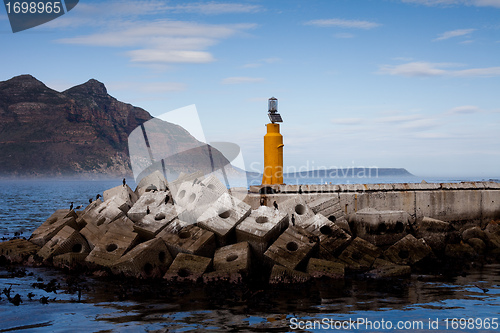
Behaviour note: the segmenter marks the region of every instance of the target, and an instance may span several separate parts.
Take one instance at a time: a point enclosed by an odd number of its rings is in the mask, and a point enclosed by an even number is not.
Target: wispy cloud
[[[358,20],[351,20],[334,18],[332,19],[323,19],[313,20],[303,23],[306,25],[310,25],[320,27],[336,27],[344,28],[367,29],[372,29],[380,26],[381,24],[374,22]]]
[[[465,105],[463,106],[455,107],[449,110],[446,114],[450,115],[463,114],[473,114],[481,112],[481,110],[479,107],[471,105]]]
[[[245,13],[253,13],[263,10],[259,5],[252,5],[233,3],[222,3],[210,2],[206,3],[202,2],[190,4],[185,5],[169,6],[165,6],[166,9],[170,11],[192,13],[196,13],[208,15],[226,14]]]
[[[437,38],[432,41],[439,41],[448,39],[461,36],[467,36],[469,35],[477,29],[458,29],[456,30],[448,31],[443,33]]]
[[[264,81],[264,78],[248,77],[229,77],[222,80],[222,84],[233,84],[252,83],[256,83]]]
[[[500,8],[500,0],[400,0],[404,3],[412,3],[429,6],[440,6],[461,5],[481,7],[493,7]]]
[[[396,65],[382,65],[377,73],[380,74],[393,75],[411,77],[431,77],[442,76],[465,77],[489,77],[500,76],[500,67],[475,68],[458,70],[456,69],[448,69],[455,67],[462,67],[463,65],[452,63],[440,63],[418,62],[411,62],[406,64]]]

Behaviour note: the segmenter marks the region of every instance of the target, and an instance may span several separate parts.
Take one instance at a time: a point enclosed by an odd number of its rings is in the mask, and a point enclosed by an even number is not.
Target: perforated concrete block
[[[229,243],[230,240],[235,238],[233,234],[235,227],[251,213],[251,207],[245,203],[227,193],[224,193],[210,206],[207,209],[197,220],[199,226],[210,231],[214,232],[217,238],[218,245],[223,246]]]
[[[40,249],[36,254],[45,260],[52,258],[54,255],[62,254],[71,252],[76,253],[90,253],[90,248],[87,242],[78,231],[74,229],[69,226],[65,226]]]
[[[99,242],[103,235],[111,228],[115,228],[124,230],[133,231],[134,229],[134,224],[127,216],[123,216],[113,221],[108,223],[104,223],[105,219],[101,219],[96,222],[93,220],[89,220],[93,222],[87,224],[80,232],[84,236],[88,243],[91,249],[94,249],[95,245]]]
[[[374,262],[376,258],[380,257],[383,253],[381,249],[361,238],[358,237],[353,240],[341,254],[338,258],[342,261],[346,263],[346,268],[353,271],[367,270],[371,267]]]
[[[209,268],[212,264],[212,259],[210,258],[183,253],[179,253],[175,258],[168,270],[164,276],[164,279],[171,281],[189,281],[194,282],[198,281]]]
[[[80,230],[86,226],[87,222],[83,217],[87,216],[88,220],[91,217],[87,215],[88,212],[96,209],[101,203],[103,202],[99,199],[93,201],[79,214],[77,220],[76,218],[76,222]]]
[[[154,238],[136,246],[120,258],[112,268],[112,271],[116,274],[125,274],[123,275],[139,278],[159,278],[163,276],[172,262],[172,257],[167,248],[163,240],[158,238]]]
[[[307,273],[302,272],[294,270],[277,264],[273,266],[269,280],[269,283],[273,285],[284,284],[300,284],[305,283],[311,280],[311,276]]]
[[[294,195],[289,199],[285,201],[279,205],[279,210],[284,212],[288,214],[290,223],[292,223],[292,214],[296,225],[301,225],[303,221],[305,221],[314,216],[314,212],[310,209],[302,195]]]
[[[79,267],[84,267],[85,265],[85,259],[88,255],[88,253],[77,253],[71,252],[69,253],[61,254],[53,257],[53,264],[55,267],[62,268],[66,268],[73,269]]]
[[[301,226],[306,230],[320,239],[320,247],[331,254],[336,255],[340,254],[351,241],[351,236],[334,223],[321,214],[316,214],[316,215],[304,222]]]
[[[215,251],[213,263],[215,271],[236,272],[246,274],[250,272],[251,257],[249,244],[246,242],[239,243],[230,245],[220,248]]]
[[[384,254],[389,260],[397,264],[403,265],[414,264],[432,255],[433,253],[431,248],[426,244],[425,240],[421,239],[417,239],[412,235],[408,235],[387,249]]]
[[[40,250],[40,246],[37,245],[27,240],[21,239],[15,239],[0,243],[0,256],[3,256],[10,261],[16,263],[21,263],[31,255],[36,253]]]
[[[227,188],[215,175],[211,174],[207,178],[203,179],[200,183],[215,192],[221,195],[225,193],[229,193]]]
[[[389,245],[393,244],[407,235],[411,217],[406,211],[380,211],[370,208],[366,208],[357,212],[351,216],[351,225],[357,236],[366,240],[377,246]]]
[[[331,193],[333,194],[323,195],[314,198],[310,201],[308,201],[308,205],[312,210],[316,214],[321,214],[341,228],[349,234],[351,234],[351,231],[349,225],[345,216],[345,213],[340,204],[340,199],[337,193]]]
[[[163,235],[168,234],[177,234],[181,231],[180,230],[187,226],[192,224],[179,220],[180,219],[176,218],[173,220],[162,229],[155,237],[159,237],[163,238]]]
[[[344,265],[340,263],[332,261],[325,260],[314,258],[310,258],[308,263],[306,272],[315,278],[326,277],[336,279],[344,279]]]
[[[285,230],[288,226],[288,215],[284,212],[265,206],[260,206],[257,210],[252,210],[249,216],[236,226],[236,234],[237,242],[243,242],[247,241],[256,255],[262,256],[271,243],[277,239],[283,230]]]
[[[66,209],[62,209],[55,212],[41,225],[33,232],[29,240],[33,243],[41,247],[44,245],[61,230],[64,226],[69,226],[75,229],[78,229],[78,225],[76,223],[76,215],[74,211],[70,211]]]
[[[128,185],[122,186],[124,185],[120,185],[113,188],[104,191],[103,196],[103,200],[106,201],[111,199],[116,196],[123,200],[126,203],[129,208],[133,206],[133,204],[137,201],[138,197],[130,188]]]
[[[165,227],[177,217],[177,209],[173,204],[169,203],[167,204],[162,204],[154,209],[151,213],[144,216],[144,217],[134,224],[134,228],[136,232],[144,238],[149,239],[153,238]]]
[[[391,262],[378,258],[373,264],[372,269],[366,273],[366,276],[370,278],[377,279],[397,278],[407,276],[411,274],[411,267],[407,265],[396,265]]]
[[[214,233],[194,225],[189,225],[180,230],[178,234],[173,234],[165,232],[158,234],[157,238],[160,238],[164,240],[171,253],[174,257],[179,253],[188,253],[208,257],[212,257],[215,251],[216,245]]]
[[[120,259],[122,255],[136,244],[138,240],[138,234],[130,230],[117,227],[112,227],[100,238],[93,249],[87,257],[85,262],[105,267],[111,267]]]
[[[145,193],[151,191],[155,189],[158,191],[165,191],[168,189],[168,185],[167,181],[163,175],[160,171],[157,170],[145,177],[140,180],[135,191],[136,195],[140,197]]]
[[[263,255],[272,262],[286,267],[290,269],[304,268],[308,258],[312,255],[318,244],[316,237],[299,227],[289,226],[267,250]]]
[[[82,215],[80,217],[85,223],[86,228],[90,223],[97,227],[101,227],[106,229],[109,224],[114,221],[124,216],[126,211],[128,210],[128,206],[125,201],[117,197],[112,197],[111,199],[98,205],[94,206],[94,208],[87,211]]]
[[[171,196],[170,192],[154,192],[150,191],[152,192],[147,192],[142,195],[127,213],[127,215],[133,222],[138,222],[148,214],[148,207],[149,209],[149,214],[155,215],[160,211],[162,206],[171,204]]]
[[[182,210],[178,217],[182,220],[192,224],[196,223],[199,217],[219,198],[220,194],[203,185],[197,184],[192,184],[191,188],[183,183],[180,190],[177,194],[177,199],[175,200],[175,204],[180,206]]]

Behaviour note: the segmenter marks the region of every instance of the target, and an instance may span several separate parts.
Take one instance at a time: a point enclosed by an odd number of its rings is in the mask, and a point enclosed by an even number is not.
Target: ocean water
[[[0,267],[0,332],[64,332],[71,331],[94,332],[135,332],[139,331],[166,332],[323,332],[332,331],[355,332],[396,332],[399,324],[407,332],[500,332],[500,264],[471,264],[447,275],[416,275],[400,280],[385,281],[347,280],[341,282],[321,281],[300,287],[228,286],[173,285],[162,281],[134,281],[71,275],[55,269],[46,268]],[[68,208],[72,201],[75,206],[88,204],[88,200],[107,189],[121,184],[121,179],[88,181],[66,180],[0,180],[0,238],[10,238],[16,233],[26,238],[57,209]],[[421,182],[419,177],[380,179],[331,179],[326,182],[350,183]],[[23,301],[17,307],[8,301],[5,292],[10,289],[11,298],[18,293]],[[53,282],[55,291],[39,289],[36,284]],[[433,180],[438,182],[476,180],[482,179],[440,179]],[[320,183],[315,178],[300,183]],[[128,179],[132,188],[136,185]]]

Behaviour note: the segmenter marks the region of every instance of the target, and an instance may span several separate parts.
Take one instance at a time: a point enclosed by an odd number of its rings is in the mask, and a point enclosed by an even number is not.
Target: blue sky
[[[4,7],[0,11],[1,66],[0,81],[22,74],[32,74],[50,87],[60,91],[93,78],[105,83],[110,94],[120,100],[144,108],[154,116],[192,104],[196,105],[208,141],[229,141],[240,144],[248,170],[262,167],[262,139],[267,121],[267,99],[273,95],[279,99],[279,112],[283,115],[284,159],[285,167],[305,168],[365,166],[402,167],[419,176],[500,177],[500,0],[424,0],[244,1],[227,2],[211,1],[88,1],[82,0],[72,11],[44,25],[15,34],[11,32]]]

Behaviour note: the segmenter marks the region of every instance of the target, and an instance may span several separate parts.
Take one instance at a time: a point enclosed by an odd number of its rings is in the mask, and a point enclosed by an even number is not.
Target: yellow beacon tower
[[[280,127],[279,122],[283,122],[281,115],[277,111],[277,99],[273,97],[268,100],[268,115],[271,122],[267,124],[267,133],[264,137],[264,170],[263,174],[262,185],[268,185],[283,184],[283,137],[280,133]]]

